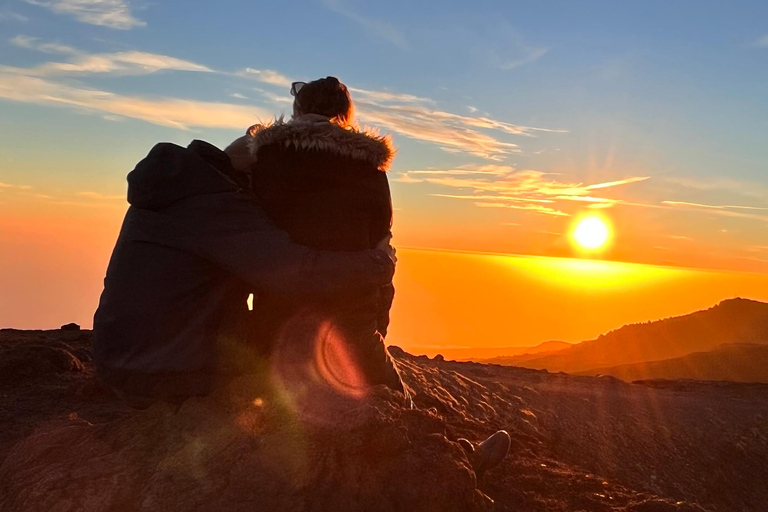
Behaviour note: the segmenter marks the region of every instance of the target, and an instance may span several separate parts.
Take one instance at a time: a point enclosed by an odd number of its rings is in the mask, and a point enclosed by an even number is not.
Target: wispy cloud
[[[754,46],[762,48],[768,48],[768,34],[766,34],[759,38],[754,42]]]
[[[286,94],[276,94],[275,92],[266,90],[259,88],[253,89],[258,92],[261,96],[275,106],[281,108],[287,105],[291,105],[293,102],[293,98]]]
[[[529,63],[535,62],[548,53],[548,48],[525,48],[521,57],[504,62],[499,66],[503,69],[510,70]]]
[[[450,176],[461,175],[481,175],[502,176],[508,174],[511,168],[510,166],[490,164],[484,165],[474,165],[461,167],[454,169],[447,169],[443,170],[437,169],[418,170],[408,171],[406,174],[412,177],[416,177],[424,175]]]
[[[668,207],[676,208],[680,207],[702,211],[707,211],[728,217],[735,217],[763,221],[768,223],[768,215],[760,213],[752,213],[755,212],[768,212],[768,207],[760,207],[741,205],[716,205],[682,201],[672,201],[666,200],[661,203]]]
[[[30,20],[27,17],[11,11],[3,9],[0,9],[0,22],[5,21],[22,22],[26,22]]]
[[[125,194],[111,194],[104,194],[99,192],[89,191],[78,192],[77,195],[88,199],[99,200],[125,200],[126,198]]]
[[[341,0],[323,0],[323,3],[331,10],[353,21],[361,26],[365,31],[374,35],[402,49],[409,49],[409,43],[404,33],[389,23],[384,21],[365,16],[351,9]]]
[[[465,152],[475,156],[496,160],[500,160],[507,155],[521,152],[517,144],[500,140],[496,137],[471,128],[462,117],[417,106],[392,106],[385,108],[367,108],[363,107],[358,110],[358,118],[364,123],[376,125],[411,138],[432,143],[449,152]]]
[[[102,90],[79,87],[52,81],[37,77],[5,73],[0,70],[0,98],[22,102],[106,113],[146,121],[154,124],[182,129],[193,127],[228,128],[241,129],[252,124],[257,120],[271,118],[271,113],[255,107],[227,103],[209,102],[172,98],[145,98],[137,96],[122,95]]]
[[[620,180],[589,185],[586,187],[586,190],[594,190],[606,188],[611,188],[617,186],[629,184],[644,181],[650,178],[646,176],[644,177],[634,177]]]
[[[556,209],[544,206],[534,204],[526,205],[521,205],[512,203],[496,202],[475,202],[476,206],[483,208],[499,208],[520,210],[556,216],[570,216],[568,214]]]
[[[56,43],[44,42],[37,38],[20,35],[9,40],[14,45],[47,53],[70,55],[68,62],[49,62],[30,68],[22,68],[2,67],[3,71],[35,76],[43,76],[66,75],[70,76],[94,74],[137,75],[154,73],[163,70],[202,72],[213,72],[210,68],[196,63],[164,55],[137,51],[91,54],[83,52],[73,47]]]
[[[78,50],[72,47],[58,43],[44,42],[38,38],[24,35],[18,35],[8,41],[12,44],[18,47],[30,49],[46,53],[59,54],[76,54],[80,53]]]
[[[414,139],[432,143],[448,152],[462,152],[492,160],[501,160],[507,155],[521,152],[517,144],[501,138],[497,134],[531,136],[540,133],[564,133],[565,131],[519,125],[493,119],[487,116],[467,116],[439,110],[430,99],[413,95],[354,88],[350,90],[353,94],[359,120],[365,124],[372,124]]]
[[[502,70],[511,70],[537,61],[549,53],[548,47],[532,43],[524,38],[514,25],[504,21],[492,20],[482,20],[479,25],[475,25],[471,30],[468,26],[458,28],[456,36],[465,40],[465,44],[471,48],[475,57],[487,61],[489,65]]]
[[[68,206],[98,208],[110,208],[114,207],[125,208],[126,204],[126,194],[109,194],[93,191],[83,191],[81,192],[57,193],[42,193],[20,192],[24,197],[41,200],[48,204],[60,206]],[[32,187],[23,187],[27,189]],[[0,184],[1,191],[2,184]]]
[[[453,199],[469,200],[481,207],[506,208],[532,211],[545,214],[561,216],[569,215],[560,207],[553,206],[558,202],[569,201],[588,203],[592,207],[608,207],[618,204],[634,204],[611,198],[594,196],[594,191],[603,190],[647,180],[649,177],[632,177],[620,180],[590,184],[553,180],[550,174],[535,170],[517,170],[511,166],[495,165],[476,166],[466,165],[453,169],[433,169],[410,171],[401,175],[398,181],[409,183],[425,182],[430,184],[457,189],[471,190],[470,193],[454,194],[444,193],[431,195]]]
[[[426,105],[383,103],[361,100],[356,102],[358,118],[364,123],[369,123],[415,139],[432,143],[449,152],[462,152],[492,160],[501,160],[507,155],[521,152],[517,144],[500,138],[486,132],[493,131],[511,135],[533,135],[538,132],[556,132],[560,130],[551,130],[508,123],[485,117],[465,116],[435,109]]]
[[[106,113],[111,121],[119,116],[145,120],[153,123],[186,129],[193,126],[218,126],[243,128],[254,121],[254,114],[263,115],[262,109],[238,105],[169,98],[150,99],[116,94],[108,91],[49,80],[53,77],[121,76],[149,74],[164,70],[217,73],[229,76],[234,74],[213,70],[205,65],[169,56],[137,51],[106,53],[87,53],[63,44],[43,41],[38,38],[21,35],[10,40],[16,46],[67,57],[64,62],[48,62],[28,68],[0,66],[0,97],[11,100],[94,110]],[[462,115],[440,110],[432,99],[407,93],[352,87],[351,91],[357,108],[357,116],[360,122],[417,140],[428,142],[448,152],[462,153],[498,161],[511,154],[520,152],[518,145],[509,136],[530,136],[565,131],[520,125],[494,119],[487,115]],[[277,70],[246,68],[233,75],[271,85],[286,87],[285,95],[257,88],[263,100],[282,108],[293,101],[286,89],[292,80]],[[242,95],[233,97],[247,99]],[[247,118],[247,124],[240,124]]]
[[[362,88],[349,87],[349,90],[357,101],[381,103],[403,103],[407,104],[414,103],[419,103],[432,104],[435,102],[431,99],[409,94],[397,93],[387,91],[360,89]]]
[[[728,177],[701,177],[671,176],[663,179],[668,183],[697,191],[714,192],[721,192],[726,191],[743,196],[768,201],[768,187],[762,184],[745,180],[741,180]]]
[[[80,22],[107,27],[115,29],[126,30],[147,25],[132,15],[129,2],[125,0],[25,0],[31,4],[47,8],[56,13],[70,15]]]
[[[81,207],[102,209],[105,208],[114,208],[123,209],[127,206],[125,203],[111,202],[90,202],[66,200],[52,200],[47,202],[50,204],[60,206],[64,206]]]
[[[768,211],[768,207],[761,207],[738,205],[714,205],[680,201],[672,201],[666,200],[661,202],[663,204],[673,206],[678,206],[700,208],[706,209],[725,210],[735,209],[736,210],[745,210]]]
[[[5,189],[10,189],[27,190],[32,189],[32,187],[28,185],[24,185],[12,184],[0,182],[0,190]]]
[[[248,67],[236,73],[239,76],[252,79],[264,83],[273,85],[289,87],[293,81],[286,76],[276,71],[267,69],[262,70],[254,68]]]
[[[437,108],[433,100],[420,96],[389,91],[350,87],[355,106],[358,121],[364,125],[370,125],[417,140],[431,143],[448,152],[463,153],[498,161],[508,155],[520,152],[519,145],[503,138],[508,135],[525,136],[533,136],[546,133],[567,133],[563,130],[526,126],[497,120],[487,116],[467,116],[444,111]],[[277,95],[273,92],[258,90],[264,97],[276,105],[293,102],[289,95]],[[283,82],[289,83],[289,79],[283,77]],[[260,76],[252,71],[251,75]]]

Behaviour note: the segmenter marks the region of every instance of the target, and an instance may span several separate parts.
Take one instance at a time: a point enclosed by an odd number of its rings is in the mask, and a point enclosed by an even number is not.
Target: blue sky
[[[760,1],[532,2],[357,2],[338,0],[299,2],[139,2],[124,0],[10,0],[0,3],[0,211],[32,216],[60,207],[59,216],[75,215],[80,207],[119,217],[124,206],[125,175],[157,140],[185,143],[201,137],[223,147],[254,121],[290,111],[289,81],[335,75],[351,87],[361,123],[391,134],[399,150],[391,176],[397,213],[396,234],[404,245],[567,256],[566,235],[573,218],[588,209],[610,216],[618,236],[612,259],[768,272],[768,88],[768,3]]]

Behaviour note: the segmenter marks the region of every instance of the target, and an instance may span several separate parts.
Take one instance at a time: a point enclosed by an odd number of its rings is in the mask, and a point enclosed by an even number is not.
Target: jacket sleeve
[[[380,288],[378,299],[377,320],[377,330],[384,339],[386,337],[390,319],[390,310],[393,302],[395,291],[394,286],[390,283]]]
[[[373,208],[371,220],[371,238],[375,243],[391,233],[393,212],[390,189],[386,173],[378,171],[374,182],[373,199]],[[390,319],[390,310],[393,302],[395,291],[393,284],[389,282],[380,289],[377,310],[377,330],[384,338],[386,336]]]
[[[275,226],[252,198],[240,192],[227,192],[193,198],[193,204],[184,205],[185,212],[175,212],[186,216],[184,225],[189,227],[193,238],[192,249],[203,258],[225,269],[255,287],[257,291],[276,294],[319,293],[329,294],[372,285],[382,286],[390,282],[394,271],[394,264],[383,251],[375,250],[356,252],[335,252],[314,250],[294,243],[286,233]]]

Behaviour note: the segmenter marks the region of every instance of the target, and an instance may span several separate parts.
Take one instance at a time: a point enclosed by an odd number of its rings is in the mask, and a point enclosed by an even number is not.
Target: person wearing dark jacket
[[[361,251],[373,249],[380,239],[391,234],[392,207],[386,172],[394,154],[387,138],[356,130],[350,126],[353,107],[347,88],[333,76],[308,83],[294,82],[291,92],[295,95],[293,120],[286,122],[279,119],[271,125],[254,132],[250,144],[253,163],[250,167],[252,188],[256,199],[272,220],[296,242],[316,249],[334,251]],[[259,295],[254,305],[254,339],[258,342],[276,342],[284,328],[309,315],[330,323],[348,347],[365,385],[383,384],[397,391],[405,393],[398,371],[384,344],[394,292],[392,284],[360,283],[358,287],[330,296],[311,296],[293,297],[267,292]],[[286,343],[299,343],[295,336]]]
[[[194,141],[186,148],[168,143],[157,144],[128,176],[128,209],[106,273],[104,288],[94,319],[93,354],[99,379],[122,395],[143,400],[174,399],[209,393],[215,386],[237,374],[254,370],[247,339],[247,295],[287,296],[310,293],[327,295],[344,294],[361,286],[375,288],[390,284],[394,269],[393,251],[388,243],[352,250],[323,251],[300,245],[275,225],[249,192],[228,155],[203,141]]]

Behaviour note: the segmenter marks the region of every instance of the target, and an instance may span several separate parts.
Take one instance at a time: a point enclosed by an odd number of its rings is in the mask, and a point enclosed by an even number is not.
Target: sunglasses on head
[[[291,85],[290,93],[292,96],[296,96],[305,85],[306,87],[307,83],[305,82],[293,82]]]

